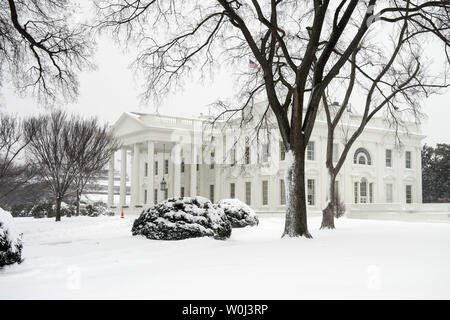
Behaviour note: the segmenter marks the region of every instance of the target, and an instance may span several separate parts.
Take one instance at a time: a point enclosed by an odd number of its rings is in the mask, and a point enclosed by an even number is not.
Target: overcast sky
[[[80,77],[80,95],[77,102],[64,106],[67,110],[85,115],[97,116],[100,120],[113,123],[118,119],[122,112],[128,111],[147,112],[158,112],[162,114],[180,116],[196,117],[201,113],[207,113],[210,104],[219,98],[224,99],[232,97],[237,88],[233,87],[232,74],[240,70],[229,70],[222,68],[214,75],[214,79],[202,83],[194,80],[188,81],[183,90],[175,93],[165,99],[158,107],[152,103],[142,104],[139,95],[142,91],[142,83],[137,83],[129,67],[133,56],[124,52],[111,40],[106,36],[102,36],[98,42],[98,48],[95,58],[98,70],[82,73]],[[434,96],[425,101],[423,105],[423,110],[429,118],[423,122],[423,133],[428,137],[423,141],[428,144],[445,143],[450,143],[450,93],[448,90],[444,95]],[[1,110],[25,116],[45,111],[32,97],[21,98],[7,85],[0,89],[0,102]],[[245,72],[248,67],[245,63],[242,67]]]

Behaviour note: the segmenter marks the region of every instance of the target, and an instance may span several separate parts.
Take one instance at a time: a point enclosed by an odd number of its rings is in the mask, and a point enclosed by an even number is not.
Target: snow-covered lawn
[[[260,226],[252,228],[234,229],[231,238],[225,241],[203,238],[178,241],[157,241],[131,235],[132,217],[64,218],[60,224],[50,219],[16,218],[17,227],[24,235],[23,264],[6,267],[0,271],[0,299],[24,298],[29,299],[127,298],[148,299],[288,299],[321,298],[330,299],[411,298],[450,298],[450,223],[425,223],[339,219],[336,231],[319,231],[320,218],[311,218],[309,224],[314,239],[280,239],[284,221],[281,215],[260,215]]]

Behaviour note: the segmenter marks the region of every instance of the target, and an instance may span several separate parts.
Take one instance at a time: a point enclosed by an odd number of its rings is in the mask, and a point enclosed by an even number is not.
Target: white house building
[[[283,212],[285,207],[284,173],[286,165],[284,150],[275,121],[269,116],[257,135],[256,128],[259,122],[259,116],[266,109],[263,103],[252,111],[252,118],[246,117],[227,122],[219,119],[212,128],[209,117],[194,119],[138,113],[123,113],[113,126],[113,131],[121,144],[121,150],[111,159],[108,194],[108,205],[119,210],[140,210],[169,197],[201,195],[214,202],[226,198],[237,198],[245,202],[258,212]],[[424,137],[420,132],[420,128],[413,123],[408,123],[407,130],[397,133],[403,143],[400,148],[395,142],[395,131],[388,126],[385,120],[379,118],[372,120],[352,147],[337,179],[337,188],[341,198],[347,206],[363,208],[368,204],[385,204],[389,206],[422,202],[421,141]],[[327,175],[325,164],[327,127],[323,114],[319,114],[307,149],[306,172],[307,200],[310,212],[320,211],[325,204]],[[360,120],[360,116],[348,111],[344,116],[342,130],[337,131],[334,159],[343,148],[342,142],[347,131],[352,132]],[[114,171],[120,170],[120,194],[115,193]],[[129,200],[127,195],[127,177],[131,178]]]

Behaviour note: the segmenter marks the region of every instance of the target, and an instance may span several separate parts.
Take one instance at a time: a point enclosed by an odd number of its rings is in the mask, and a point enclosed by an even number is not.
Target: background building
[[[202,117],[195,119],[137,113],[124,113],[113,126],[115,136],[120,140],[122,148],[110,162],[108,201],[109,207],[139,209],[170,197],[201,195],[214,202],[226,198],[238,198],[260,212],[283,212],[285,207],[284,173],[286,166],[285,153],[274,118],[270,114],[263,123],[259,122],[266,109],[265,103],[258,103],[251,114],[244,114],[228,122],[220,119],[211,125],[212,118]],[[372,120],[352,147],[337,179],[336,185],[341,198],[349,208],[362,208],[369,204],[381,204],[388,207],[422,202],[421,171],[421,141],[424,137],[415,123],[407,123],[403,131],[394,131],[384,119],[377,118]],[[306,152],[306,174],[307,200],[310,212],[319,211],[325,206],[327,172],[325,166],[327,134],[326,122],[323,114],[318,114],[315,127]],[[338,159],[347,133],[353,131],[360,122],[360,116],[348,110],[343,117],[342,130],[337,131],[333,158]],[[130,200],[126,201],[126,184],[127,174],[130,178]],[[120,172],[119,188],[113,173],[115,169]],[[120,159],[120,168],[116,168],[116,159]],[[160,188],[163,180],[167,188]],[[401,141],[401,146],[396,141],[396,135]]]

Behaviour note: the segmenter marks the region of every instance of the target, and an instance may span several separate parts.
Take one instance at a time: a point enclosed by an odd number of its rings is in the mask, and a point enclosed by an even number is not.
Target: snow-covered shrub
[[[114,211],[109,210],[106,203],[105,203],[101,201],[96,201],[98,202],[81,202],[80,205],[80,214],[83,215],[93,217],[97,217],[103,215],[112,216],[114,215]]]
[[[55,215],[54,211],[53,210],[53,204],[51,203],[37,203],[31,210],[31,215],[35,218],[54,217]]]
[[[31,205],[23,204],[19,204],[17,205],[13,205],[11,208],[10,212],[13,217],[28,217],[32,215],[31,213],[31,209],[34,207]]]
[[[21,262],[21,253],[22,247],[21,234],[17,233],[14,227],[13,218],[10,213],[0,208],[0,268],[6,265],[8,265]]]
[[[43,217],[51,218],[55,217],[56,213],[56,204],[52,202],[42,202],[44,203],[39,203],[32,207],[30,215],[34,217],[35,218],[45,218]],[[70,216],[75,215],[75,207],[64,202],[62,202],[61,205],[61,216]]]
[[[68,217],[72,216],[76,214],[76,210],[75,207],[64,202],[62,202],[60,212],[61,212],[61,216],[68,216]],[[53,204],[52,209],[52,213],[56,214],[56,204]],[[51,215],[47,215],[47,217],[51,217]]]
[[[218,239],[225,239],[230,237],[231,233],[231,225],[223,211],[223,209],[211,203],[208,199],[201,197],[186,197],[182,198],[170,198],[161,202],[146,210],[133,222],[132,235],[142,235],[150,239],[161,240],[180,240],[190,238],[209,236]]]
[[[249,226],[255,226],[259,224],[259,221],[254,211],[247,205],[241,201],[237,199],[223,199],[218,202],[218,206],[222,208],[233,228],[239,228]]]

